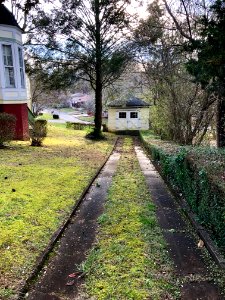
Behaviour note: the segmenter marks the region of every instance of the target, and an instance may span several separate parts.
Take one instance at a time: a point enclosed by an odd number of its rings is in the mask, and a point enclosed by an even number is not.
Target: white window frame
[[[19,79],[20,85],[21,88],[25,88],[25,76],[24,63],[23,48],[19,46],[17,48],[18,59],[19,67],[19,75],[20,81]]]
[[[3,64],[3,71],[2,69],[4,76],[4,84],[5,88],[10,89],[15,89],[16,87],[16,75],[15,60],[14,45],[11,43],[3,42],[5,43],[1,43],[1,57]],[[12,65],[5,64],[4,53],[4,46],[10,46],[12,55]],[[13,76],[14,84],[8,85],[7,86],[6,75],[6,70],[7,68],[11,68],[13,72]]]

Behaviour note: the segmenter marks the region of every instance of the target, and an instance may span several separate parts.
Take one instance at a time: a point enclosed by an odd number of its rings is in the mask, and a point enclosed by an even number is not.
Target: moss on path
[[[131,138],[126,138],[123,149],[122,156],[117,172],[109,192],[108,199],[105,206],[105,212],[99,219],[100,228],[95,248],[90,253],[86,262],[86,268],[89,274],[86,279],[85,291],[87,295],[85,299],[96,299],[100,300],[107,299],[123,300],[132,299],[138,300],[151,299],[175,299],[179,294],[172,274],[173,268],[167,253],[165,242],[155,216],[155,207],[151,200],[146,184],[135,155]]]

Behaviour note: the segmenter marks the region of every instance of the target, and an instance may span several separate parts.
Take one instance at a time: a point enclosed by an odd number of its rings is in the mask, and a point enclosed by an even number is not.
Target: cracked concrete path
[[[49,300],[74,299],[78,291],[78,287],[82,283],[83,278],[74,280],[68,277],[68,275],[76,271],[78,265],[85,261],[86,253],[92,246],[95,239],[97,228],[97,220],[103,211],[103,206],[106,199],[108,189],[111,184],[113,175],[116,171],[117,165],[120,158],[120,152],[122,141],[120,138],[115,149],[104,167],[92,185],[82,202],[78,210],[59,241],[52,254],[46,266],[39,277],[36,284],[31,291],[28,292],[28,297],[25,299],[34,300]],[[71,283],[71,285],[66,284]]]
[[[146,179],[146,182],[152,197],[152,199],[156,206],[156,213],[158,221],[163,231],[164,237],[168,245],[169,254],[173,261],[175,266],[175,275],[183,281],[185,282],[181,287],[181,300],[220,300],[225,299],[220,293],[218,287],[213,283],[213,279],[208,272],[207,265],[203,259],[202,250],[197,247],[197,243],[196,241],[190,232],[188,223],[182,216],[177,205],[175,200],[167,188],[163,180],[143,150],[141,146],[136,146],[135,149],[141,169]]]

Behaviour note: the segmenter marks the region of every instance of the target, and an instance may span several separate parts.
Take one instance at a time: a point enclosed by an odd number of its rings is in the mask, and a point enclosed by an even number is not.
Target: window
[[[126,118],[126,112],[119,112],[119,118]]]
[[[11,45],[2,45],[3,53],[3,59],[5,75],[5,86],[8,88],[15,87],[15,79],[13,62],[13,58],[12,49]]]
[[[20,69],[20,73],[21,87],[23,87],[24,89],[25,85],[24,70],[24,63],[22,49],[20,48],[18,48],[19,64]]]
[[[138,112],[130,112],[130,118],[138,118]]]

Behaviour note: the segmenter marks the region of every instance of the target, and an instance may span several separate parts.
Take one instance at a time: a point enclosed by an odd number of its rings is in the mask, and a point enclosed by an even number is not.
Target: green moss
[[[123,153],[116,176],[110,189],[107,201],[105,205],[105,213],[99,218],[100,228],[100,232],[97,238],[98,242],[96,246],[95,258],[92,262],[87,279],[86,284],[87,293],[95,299],[101,300],[102,299],[133,299],[137,300],[152,299],[163,299],[167,295],[174,296],[175,284],[172,277],[172,266],[167,254],[164,240],[156,220],[155,211],[155,207],[151,200],[142,174],[132,148],[132,139],[129,138],[124,140]]]
[[[12,289],[8,288],[0,288],[0,299],[15,299],[14,296],[15,295]]]

